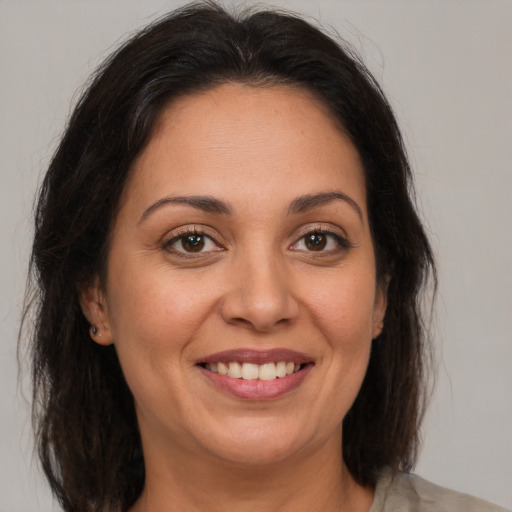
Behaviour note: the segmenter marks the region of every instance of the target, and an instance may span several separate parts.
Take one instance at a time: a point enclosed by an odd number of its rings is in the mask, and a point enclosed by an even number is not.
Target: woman
[[[48,171],[38,203],[32,267],[38,288],[37,323],[33,340],[35,417],[41,459],[50,484],[65,510],[359,510],[429,510],[430,502],[442,510],[499,510],[493,506],[439,488],[406,474],[414,464],[424,403],[425,358],[428,351],[420,310],[423,288],[435,271],[430,247],[410,197],[410,171],[394,117],[379,88],[362,64],[317,30],[296,17],[264,11],[235,18],[213,4],[179,10],[134,37],[106,62],[77,106]]]

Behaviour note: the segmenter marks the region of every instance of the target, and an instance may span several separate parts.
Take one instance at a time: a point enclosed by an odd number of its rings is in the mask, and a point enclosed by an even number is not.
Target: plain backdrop
[[[512,345],[510,333],[512,316],[512,56],[512,2],[508,0],[319,0],[278,0],[273,3],[318,18],[325,27],[332,27],[355,46],[383,87],[396,112],[415,170],[421,212],[426,221],[439,263],[440,285],[435,335],[439,364],[436,390],[424,427],[424,448],[416,472],[437,483],[480,496],[512,509]],[[81,85],[99,62],[129,34],[182,2],[172,1],[0,0],[0,415],[0,512],[56,511],[32,452],[26,372],[19,381],[17,376],[16,341],[28,258],[33,197]]]

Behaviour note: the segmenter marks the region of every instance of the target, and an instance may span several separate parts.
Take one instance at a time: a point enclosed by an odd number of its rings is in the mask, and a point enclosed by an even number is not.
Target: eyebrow
[[[360,207],[350,196],[338,191],[334,191],[332,192],[327,192],[315,194],[310,194],[299,197],[292,201],[288,210],[289,214],[303,213],[310,210],[330,203],[336,200],[340,200],[348,204],[357,214],[362,221],[363,219],[363,215]]]
[[[232,212],[228,204],[220,200],[210,196],[168,196],[160,199],[144,210],[139,220],[140,223],[157,210],[169,204],[182,204],[190,206],[209,213],[224,215],[230,215]],[[326,205],[336,200],[341,200],[348,204],[357,214],[362,221],[363,219],[362,210],[356,202],[349,196],[341,192],[338,191],[334,192],[326,192],[315,194],[309,194],[301,196],[293,200],[288,209],[288,214],[294,214],[303,213],[315,208]]]
[[[226,203],[210,196],[168,196],[160,199],[144,210],[139,220],[139,223],[146,219],[152,213],[166,205],[171,204],[185,204],[209,213],[225,215],[231,215],[231,210]]]

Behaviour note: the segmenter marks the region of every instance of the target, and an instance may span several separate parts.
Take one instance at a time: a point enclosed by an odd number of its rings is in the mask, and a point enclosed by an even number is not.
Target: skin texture
[[[376,285],[375,260],[367,214],[364,175],[357,151],[319,102],[304,90],[281,86],[259,88],[227,83],[207,92],[178,99],[163,111],[153,136],[133,167],[114,227],[108,261],[107,281],[87,289],[82,296],[82,310],[99,332],[91,337],[100,344],[114,343],[128,383],[134,395],[146,463],[146,488],[133,510],[169,511],[222,510],[323,510],[369,510],[373,490],[359,487],[351,478],[341,459],[341,422],[356,397],[366,371],[372,340],[380,333],[386,305],[385,293]],[[240,399],[212,385],[196,362],[219,351],[244,348],[257,351],[279,348],[302,352],[314,363],[298,387],[272,400]],[[292,213],[289,206],[300,196],[335,192],[348,196],[351,200],[335,199]],[[204,196],[224,202],[230,213],[209,211],[195,205],[161,200],[179,197]],[[192,232],[206,234],[201,252],[188,252],[179,237]],[[306,244],[305,234],[329,230],[320,251]]]

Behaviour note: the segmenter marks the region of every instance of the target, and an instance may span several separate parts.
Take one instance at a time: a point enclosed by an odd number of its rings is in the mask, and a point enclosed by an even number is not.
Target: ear
[[[384,319],[386,311],[387,305],[387,294],[389,281],[388,277],[384,282],[377,285],[374,307],[373,313],[372,328],[372,339],[374,339],[380,335],[383,329],[384,325]]]
[[[105,296],[100,286],[99,279],[95,278],[93,284],[78,288],[79,302],[83,313],[90,325],[89,333],[92,340],[101,345],[107,346],[113,343],[112,331],[111,330]]]

